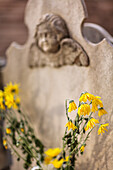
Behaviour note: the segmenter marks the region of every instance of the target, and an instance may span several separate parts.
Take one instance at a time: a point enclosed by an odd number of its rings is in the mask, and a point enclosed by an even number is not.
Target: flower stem
[[[66,114],[68,121],[70,120],[68,114],[67,101],[66,99],[65,102]]]

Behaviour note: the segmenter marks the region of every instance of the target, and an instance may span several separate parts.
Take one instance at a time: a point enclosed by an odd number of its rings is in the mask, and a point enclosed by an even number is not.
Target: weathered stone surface
[[[76,169],[81,170],[87,169],[90,170],[112,170],[113,164],[113,136],[112,138],[113,130],[113,107],[112,103],[113,99],[113,48],[112,44],[105,39],[97,44],[90,43],[85,40],[81,32],[82,24],[84,20],[87,15],[86,10],[83,5],[83,1],[77,0],[59,0],[55,1],[51,0],[30,0],[27,5],[26,12],[25,22],[28,27],[29,31],[29,35],[28,40],[24,46],[21,46],[15,43],[10,46],[7,51],[7,65],[3,72],[4,80],[4,84],[10,81],[22,84],[21,85],[21,92],[22,104],[30,116],[37,134],[47,147],[54,147],[61,146],[61,138],[64,131],[64,127],[66,123],[65,111],[65,107],[64,105],[65,99],[74,99],[77,103],[81,92],[86,91],[95,95],[101,96],[106,109],[109,114],[103,117],[102,117],[101,121],[109,122],[109,132],[101,136],[97,136],[97,129],[94,130],[87,144],[85,152],[83,156],[79,157]],[[39,18],[46,13],[54,13],[59,15],[65,20],[68,27],[70,33],[74,40],[78,42],[83,48],[89,56],[90,64],[88,67],[79,67],[76,65],[69,65],[63,66],[59,68],[54,68],[46,66],[44,67],[36,67],[31,69],[28,65],[28,61],[29,51],[31,44],[32,44],[36,26],[39,21]]]

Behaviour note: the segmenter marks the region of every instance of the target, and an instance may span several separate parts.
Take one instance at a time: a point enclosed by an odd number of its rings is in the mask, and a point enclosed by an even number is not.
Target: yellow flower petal
[[[98,112],[98,115],[99,117],[105,114],[107,114],[107,112],[102,108],[100,108]]]
[[[7,145],[3,146],[6,148],[4,149],[8,149],[8,146]]]
[[[6,132],[7,134],[11,134],[11,129],[10,128],[6,128]]]
[[[89,130],[87,129],[92,129],[95,125],[96,124],[100,123],[99,122],[99,121],[93,118],[91,118],[88,122],[85,128],[85,131]]]
[[[94,99],[95,96],[91,94],[86,92],[87,93],[82,94],[80,98],[79,99],[80,102],[84,102],[85,103],[88,99],[90,101]]]
[[[7,143],[6,139],[3,140],[3,145],[6,145]]]
[[[52,157],[48,156],[47,155],[44,159],[44,163],[47,165],[51,163]]]
[[[60,148],[55,148],[53,149],[51,148],[46,151],[45,152],[46,155],[53,158],[54,157],[58,155],[60,155],[58,154],[62,151],[61,150]]]
[[[20,98],[18,97],[15,99],[14,95],[10,93],[9,94],[5,94],[5,104],[9,110],[11,108],[18,109],[18,105],[20,104]]]
[[[68,162],[69,158],[69,156],[67,156],[64,160],[64,162]]]
[[[103,103],[102,102],[97,95],[92,101],[92,112],[98,111],[98,106],[103,107]]]
[[[22,131],[20,132],[24,132],[24,129],[23,128],[19,129]]]
[[[5,109],[5,107],[3,102],[3,98],[0,97],[0,109],[6,110]]]
[[[20,98],[18,96],[15,100],[16,105],[19,105],[20,103]]]
[[[80,151],[83,152],[84,152],[85,146],[83,146],[85,145],[81,146]]]
[[[100,125],[99,129],[98,130],[98,135],[100,135],[101,134],[102,136],[102,133],[106,133],[104,132],[109,130],[106,129],[106,126],[109,126],[109,123],[105,124]]]
[[[56,169],[57,167],[57,169],[61,167],[64,161],[63,159],[59,160],[55,159],[52,161],[51,162]]]
[[[74,130],[78,128],[70,121],[71,122],[69,122],[64,126],[69,128],[68,129],[68,130],[73,129]]]
[[[7,94],[9,95],[5,95],[5,104],[9,110],[14,104],[14,98],[12,94]]]
[[[70,112],[77,109],[77,107],[74,101],[73,100],[69,103],[69,107],[68,112]]]
[[[0,91],[0,98],[3,98],[4,94],[4,93],[1,89]]]
[[[3,142],[3,144],[6,150],[8,148],[6,139],[4,139]]]
[[[84,115],[89,115],[90,111],[90,105],[86,104],[82,104],[78,109],[78,112],[79,116],[83,115],[86,116]]]

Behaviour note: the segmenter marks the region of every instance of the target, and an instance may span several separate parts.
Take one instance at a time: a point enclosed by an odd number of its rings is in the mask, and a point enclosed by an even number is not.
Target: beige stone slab
[[[91,170],[108,170],[106,169],[112,170],[113,164],[113,139],[112,135],[113,131],[113,104],[112,106],[113,97],[113,46],[108,40],[104,39],[100,42],[96,44],[89,42],[83,37],[81,29],[84,20],[87,15],[85,7],[83,6],[83,2],[79,0],[59,0],[55,1],[51,0],[30,0],[27,5],[26,9],[25,22],[27,26],[29,31],[29,35],[28,40],[24,46],[21,46],[15,43],[11,44],[7,51],[7,65],[3,71],[4,81],[5,84],[11,81],[21,84],[21,88],[20,92],[22,100],[22,104],[26,111],[30,116],[37,134],[47,147],[54,147],[61,146],[61,138],[64,132],[64,127],[66,123],[65,108],[65,99],[75,99],[75,101],[78,105],[78,99],[81,92],[86,91],[95,95],[101,96],[106,110],[108,111],[108,115],[102,117],[101,121],[109,122],[109,128],[108,132],[101,137],[97,135],[97,129],[94,130],[88,142],[84,155],[79,158],[77,165],[77,170],[82,170],[86,169]],[[35,67],[31,69],[28,64],[29,49],[33,41],[33,37],[35,32],[35,28],[38,23],[41,16],[46,13],[53,13],[53,12],[60,15],[65,21],[67,25],[72,38],[80,44],[87,54],[89,56],[90,64],[88,67],[73,65],[68,65],[57,68],[47,66],[43,67]]]

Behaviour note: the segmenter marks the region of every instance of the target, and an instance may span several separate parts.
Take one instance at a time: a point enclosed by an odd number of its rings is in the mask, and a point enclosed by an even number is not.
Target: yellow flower
[[[24,129],[22,128],[20,128],[21,132],[24,132]]]
[[[6,148],[4,149],[8,149],[8,146],[7,145],[3,146]]]
[[[14,109],[18,109],[18,107],[16,103],[15,104],[15,100],[12,106]]]
[[[109,126],[109,123],[105,124],[101,124],[98,130],[98,135],[100,135],[101,134],[102,136],[102,133],[106,133],[104,132],[109,130],[106,129],[106,126]]]
[[[5,107],[3,103],[4,99],[3,100],[4,94],[2,90],[0,90],[0,109],[5,109]]]
[[[64,159],[59,160],[55,159],[52,161],[51,162],[56,169],[57,167],[57,169],[61,167],[64,161]]]
[[[16,105],[19,105],[20,103],[20,98],[18,96],[15,100]]]
[[[51,163],[52,157],[48,156],[47,155],[44,159],[44,163],[47,165]]]
[[[86,116],[84,115],[89,115],[90,111],[90,105],[86,104],[82,104],[78,109],[78,112],[79,116],[83,115]]]
[[[107,114],[107,113],[103,108],[99,108],[98,111],[99,109],[98,114],[99,117],[105,114]]]
[[[52,158],[58,155],[61,151],[61,149],[59,148],[55,148],[53,149],[51,148],[46,151],[45,152],[46,155]]]
[[[14,106],[14,98],[12,94],[7,94],[9,95],[5,95],[5,104],[7,107],[9,109]]]
[[[80,102],[83,102],[81,101],[86,102],[87,100],[87,95],[86,94],[88,93],[84,93],[84,95],[83,93],[79,99]]]
[[[0,98],[3,98],[4,94],[2,90],[0,90]]]
[[[7,142],[5,138],[3,141],[3,144],[6,150],[8,147],[7,146]]]
[[[79,99],[80,102],[83,102],[81,101],[86,102],[88,99],[91,103],[92,100],[92,112],[98,111],[98,106],[103,107],[103,104],[101,100],[100,101],[101,97],[92,95],[92,94],[85,92],[87,93],[82,94],[80,98]]]
[[[85,145],[81,146],[80,151],[83,152],[84,152],[85,146],[83,146]]]
[[[18,96],[14,101],[13,107],[14,109],[18,109],[18,108],[20,104],[20,98]]]
[[[93,118],[91,118],[88,122],[86,128],[85,126],[85,131],[87,131],[89,129],[93,128],[95,125],[96,124],[100,123],[99,122],[99,121]]]
[[[67,156],[64,160],[64,162],[68,162],[69,158],[69,156]]]
[[[98,106],[103,107],[103,104],[101,100],[100,101],[100,97],[96,96],[92,101],[92,112],[98,111]]]
[[[11,134],[11,129],[10,128],[6,128],[6,132],[7,134]]]
[[[68,130],[73,129],[74,130],[78,128],[70,121],[71,122],[69,122],[64,126],[69,128],[68,129]]]
[[[19,86],[20,85],[16,84],[13,85],[11,81],[8,85],[7,83],[7,85],[4,89],[4,91],[6,94],[10,94],[10,93],[14,95],[14,94],[18,94],[19,90]]]
[[[0,109],[6,110],[5,109],[5,107],[3,103],[3,98],[0,97]]]
[[[6,145],[7,143],[6,139],[3,140],[3,145]]]
[[[81,101],[86,102],[88,99],[90,101],[94,99],[95,96],[91,94],[86,92],[87,93],[82,94],[80,98],[79,99],[80,102],[83,102]]]
[[[69,103],[69,107],[68,112],[70,112],[77,109],[77,107],[74,101],[72,99]]]
[[[20,98],[18,96],[15,100],[14,97],[10,92],[10,94],[6,94],[5,92],[5,104],[9,110],[12,106],[14,109],[18,109],[18,106],[20,102]]]

